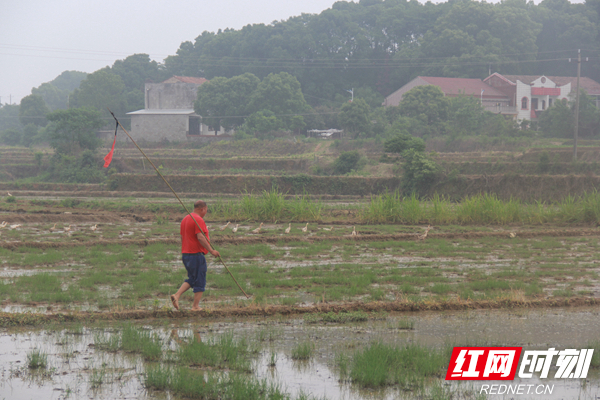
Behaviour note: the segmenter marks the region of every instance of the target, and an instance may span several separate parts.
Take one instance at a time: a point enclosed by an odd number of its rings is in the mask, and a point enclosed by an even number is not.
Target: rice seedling
[[[27,353],[27,358],[26,362],[29,369],[46,369],[48,365],[48,357],[47,353],[37,348],[35,348]]]
[[[449,356],[448,349],[443,351],[429,348],[414,344],[409,344],[402,346],[393,346],[378,342],[373,342],[365,348],[355,352],[349,367],[349,375],[352,381],[364,387],[377,387],[394,384],[398,384],[404,389],[411,390],[424,387],[425,378],[439,376],[446,369]]]
[[[285,393],[276,385],[268,384],[266,380],[260,380],[237,374],[222,375],[214,373],[210,373],[205,376],[204,372],[200,372],[184,368],[170,369],[161,365],[157,366],[147,366],[142,378],[144,386],[149,389],[169,390],[174,394],[187,398],[198,399],[210,399],[233,400],[238,399],[261,400],[288,400],[290,396]]]
[[[275,367],[277,362],[277,353],[273,352],[271,352],[269,356],[268,364],[266,364],[270,367]]]
[[[177,359],[181,362],[195,366],[207,366],[221,368],[227,368],[249,372],[251,368],[248,357],[250,350],[245,339],[235,340],[232,333],[226,333],[217,338],[209,340],[205,343],[194,339],[190,343],[181,345],[177,352]]]
[[[292,348],[291,358],[295,360],[307,360],[311,358],[314,352],[314,344],[311,342],[301,342]]]
[[[89,380],[91,389],[95,389],[99,387],[104,383],[106,382],[108,378],[108,374],[106,368],[106,364],[103,363],[101,367],[102,368],[92,368],[91,374]]]

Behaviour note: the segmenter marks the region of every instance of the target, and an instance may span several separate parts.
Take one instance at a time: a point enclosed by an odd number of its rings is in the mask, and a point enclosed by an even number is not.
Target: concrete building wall
[[[193,109],[193,105],[197,97],[197,90],[200,85],[191,83],[176,82],[178,83],[145,83],[145,109]]]
[[[150,142],[159,142],[165,139],[171,141],[185,141],[189,127],[188,125],[189,115],[131,115],[131,136],[135,141],[142,140]]]
[[[516,100],[517,120],[531,120],[530,112],[531,114],[531,89],[529,85],[517,80],[516,83]],[[522,100],[523,96],[527,98],[527,109],[522,109]]]

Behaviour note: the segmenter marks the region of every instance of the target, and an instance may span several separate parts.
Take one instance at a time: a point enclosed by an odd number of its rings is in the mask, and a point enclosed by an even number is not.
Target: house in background
[[[531,76],[525,75],[502,75],[498,73],[494,73],[482,81],[478,79],[450,78],[440,77],[417,77],[387,97],[382,106],[397,106],[402,100],[402,96],[411,89],[418,86],[429,85],[438,86],[447,97],[455,97],[461,95],[472,96],[480,100],[482,105],[485,110],[509,116],[519,121],[526,120],[537,120],[542,112],[558,100],[569,100],[576,87],[577,77],[562,77],[538,75]],[[580,77],[580,88],[596,99],[596,107],[600,108],[600,83],[586,77]]]
[[[397,106],[402,100],[402,96],[414,87],[430,85],[438,86],[446,97],[455,97],[463,95],[474,97],[480,101],[485,110],[515,117],[517,112],[515,105],[511,104],[510,97],[503,92],[491,86],[479,79],[431,77],[420,76],[412,80],[390,95],[383,101],[383,106]]]
[[[225,133],[222,129],[216,132],[208,130],[207,126],[202,123],[201,117],[194,112],[194,103],[197,97],[197,89],[204,83],[208,81],[204,78],[174,76],[161,83],[145,83],[145,109],[128,113],[131,117],[131,135],[134,140],[144,140],[150,142],[159,142],[164,140],[175,141],[191,140],[210,135],[219,135]]]
[[[542,112],[552,105],[555,101],[564,100],[569,101],[571,93],[576,91],[577,77],[564,77],[537,75],[502,75],[495,72],[483,81],[510,98],[510,104],[516,106],[517,111],[516,120],[537,120]],[[600,107],[600,84],[592,79],[585,77],[580,77],[580,88],[585,90],[588,95],[595,97],[596,101],[596,107]]]

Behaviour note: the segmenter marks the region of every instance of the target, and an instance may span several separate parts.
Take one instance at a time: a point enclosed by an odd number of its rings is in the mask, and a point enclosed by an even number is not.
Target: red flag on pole
[[[118,122],[117,122],[115,130],[115,135],[111,150],[110,151],[104,158],[105,164],[104,163],[104,168],[107,168],[110,164],[112,160],[115,146],[117,133],[118,127]]]

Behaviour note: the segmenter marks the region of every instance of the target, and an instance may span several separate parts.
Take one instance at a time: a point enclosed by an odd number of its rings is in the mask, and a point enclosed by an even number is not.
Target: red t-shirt
[[[181,221],[180,232],[182,239],[182,253],[206,253],[209,251],[200,244],[197,238],[197,234],[200,233],[200,230],[189,214]],[[192,215],[210,242],[208,229],[203,219],[197,213],[192,213]]]

